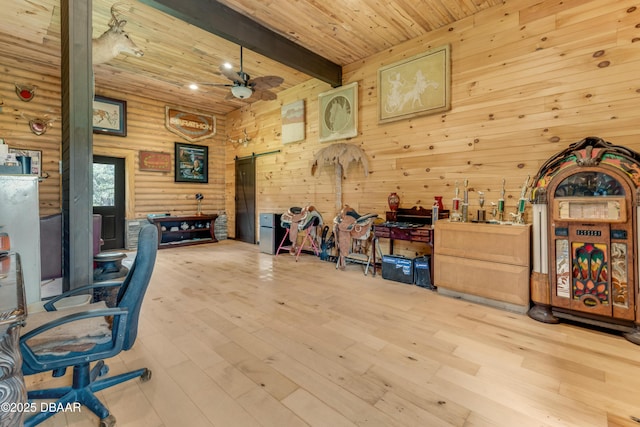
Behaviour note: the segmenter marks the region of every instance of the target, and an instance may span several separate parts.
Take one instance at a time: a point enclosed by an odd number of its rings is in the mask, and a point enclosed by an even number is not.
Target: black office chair
[[[110,427],[115,425],[115,418],[93,393],[140,376],[143,382],[151,378],[151,371],[145,368],[111,377],[104,377],[109,372],[104,360],[132,347],[136,339],[141,305],[154,268],[157,250],[157,228],[151,224],[143,226],[139,234],[137,253],[131,269],[123,282],[98,284],[75,289],[50,300],[45,306],[49,311],[35,313],[27,318],[27,324],[20,339],[20,346],[23,358],[23,374],[28,375],[51,371],[54,377],[64,376],[67,367],[73,367],[73,382],[71,386],[42,390],[28,390],[28,400],[43,399],[57,399],[55,405],[45,405],[51,409],[68,407],[76,402],[86,406],[100,418],[100,427]],[[73,294],[90,292],[98,288],[117,288],[116,307],[110,307],[103,301],[82,306],[55,311],[54,305],[57,300]],[[57,413],[44,411],[27,418],[24,424],[28,427],[34,426]],[[91,369],[90,362],[97,362]]]

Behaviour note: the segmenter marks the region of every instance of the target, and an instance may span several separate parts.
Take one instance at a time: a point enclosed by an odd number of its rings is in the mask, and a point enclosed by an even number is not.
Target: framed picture
[[[111,135],[125,137],[127,133],[126,124],[126,101],[109,98],[95,95],[93,103],[93,133]]]
[[[319,141],[324,142],[353,137],[357,136],[358,94],[358,83],[356,82],[319,94]]]
[[[175,182],[183,182],[204,183],[208,182],[208,146],[197,145],[175,142]]]
[[[282,131],[281,132],[283,145],[284,144],[305,140],[305,107],[304,100],[299,100],[292,103],[282,106],[281,109]]]
[[[450,45],[445,45],[401,61],[383,67],[378,70],[378,113],[379,123],[383,123],[428,114],[447,111],[451,108],[450,89],[451,62],[450,57]]]
[[[43,176],[42,165],[42,151],[38,150],[21,149],[9,148],[9,153],[15,154],[17,156],[24,156],[30,158],[31,168],[31,173],[39,176]]]

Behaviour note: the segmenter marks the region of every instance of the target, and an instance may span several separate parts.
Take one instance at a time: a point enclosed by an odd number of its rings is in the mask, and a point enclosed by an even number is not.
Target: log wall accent
[[[195,193],[201,193],[205,196],[201,207],[205,213],[218,213],[225,210],[224,187],[224,163],[225,117],[217,116],[217,133],[214,137],[195,143],[209,146],[209,184],[174,183],[174,172],[157,172],[139,171],[139,151],[153,151],[171,153],[173,168],[174,142],[188,142],[166,129],[164,123],[165,103],[154,99],[153,93],[137,94],[125,94],[101,89],[101,80],[96,80],[96,94],[127,101],[127,137],[121,137],[93,134],[94,154],[124,158],[126,170],[127,201],[126,212],[127,219],[143,218],[149,213],[168,212],[175,215],[194,214],[197,208]],[[10,147],[42,150],[43,171],[49,176],[40,183],[40,215],[46,215],[59,212],[61,208],[61,178],[59,170],[61,139],[61,86],[59,68],[59,47],[44,51],[41,45],[19,39],[10,39],[0,33],[0,51],[15,52],[17,43],[24,52],[38,50],[39,60],[28,60],[8,55],[3,58],[3,65],[0,71],[0,135]],[[37,136],[29,130],[28,121],[22,115],[56,118],[51,128],[43,135]],[[37,85],[36,96],[31,102],[24,102],[18,99],[14,87],[15,83]],[[206,112],[206,106],[190,105],[182,100],[175,100],[171,105]]]
[[[499,198],[502,179],[506,178],[506,212],[515,212],[522,185],[528,175],[534,175],[545,160],[571,143],[591,135],[640,151],[637,125],[640,113],[640,83],[637,78],[640,60],[640,10],[633,1],[596,0],[587,2],[509,1],[422,37],[407,42],[344,68],[344,83],[359,82],[359,135],[346,142],[360,145],[368,156],[370,173],[365,179],[357,165],[352,166],[342,185],[343,201],[362,213],[374,212],[385,215],[388,193],[397,192],[401,200],[401,207],[430,206],[437,194],[443,196],[445,208],[450,207],[456,183],[469,179],[470,213],[475,214],[479,206],[477,191],[485,191],[486,209]],[[235,139],[244,128],[254,140],[246,148],[227,145],[226,194],[231,231],[235,218],[232,211],[234,185],[233,156],[282,149],[280,154],[259,158],[257,162],[257,212],[284,211],[290,206],[313,203],[329,224],[335,214],[333,169],[327,165],[313,177],[310,171],[314,153],[326,145],[318,142],[318,94],[330,88],[320,83],[310,82],[280,93],[278,102],[254,104],[228,115],[229,132]],[[450,44],[452,57],[452,109],[446,112],[383,124],[377,122],[377,70],[381,67],[445,44]],[[306,108],[306,139],[302,142],[283,145],[280,138],[280,106],[303,98]],[[399,249],[411,252],[424,249],[405,245]]]

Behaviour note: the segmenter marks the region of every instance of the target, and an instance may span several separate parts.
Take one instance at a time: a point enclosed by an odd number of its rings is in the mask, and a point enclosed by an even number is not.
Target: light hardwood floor
[[[361,266],[351,265],[343,272],[315,257],[302,254],[298,262],[286,253],[277,257],[260,253],[257,246],[228,240],[213,244],[160,250],[153,278],[143,305],[138,339],[133,349],[107,362],[113,373],[145,366],[153,370],[152,380],[142,384],[138,379],[99,393],[121,426],[139,427],[346,426],[640,426],[632,417],[640,417],[640,348],[615,335],[567,324],[545,325],[520,315],[447,297],[421,288],[364,275]],[[99,420],[87,410],[56,415],[43,426],[96,426]],[[68,377],[27,376],[28,389],[71,381]]]

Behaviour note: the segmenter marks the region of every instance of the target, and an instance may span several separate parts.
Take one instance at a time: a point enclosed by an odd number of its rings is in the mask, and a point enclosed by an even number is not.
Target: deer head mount
[[[143,51],[137,47],[124,29],[127,21],[120,18],[116,9],[117,3],[111,6],[111,19],[108,24],[109,29],[97,38],[92,40],[92,50],[93,54],[92,61],[93,64],[101,64],[109,61],[121,53],[128,53],[140,57],[144,55]]]

